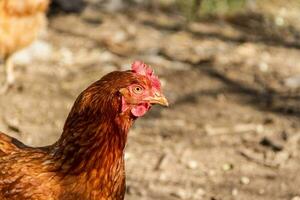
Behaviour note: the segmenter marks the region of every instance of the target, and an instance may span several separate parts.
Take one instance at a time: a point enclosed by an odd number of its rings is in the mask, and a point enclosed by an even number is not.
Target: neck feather
[[[101,92],[103,96],[97,96],[89,90],[82,93],[77,99],[66,121],[63,132],[61,137],[55,145],[53,145],[52,152],[54,159],[58,160],[60,164],[60,169],[64,172],[68,174],[94,173],[94,171],[102,171],[107,174],[112,173],[116,173],[117,169],[123,165],[123,154],[127,139],[127,134],[133,122],[133,120],[130,113],[120,113],[120,97],[112,94],[103,95],[106,91]]]

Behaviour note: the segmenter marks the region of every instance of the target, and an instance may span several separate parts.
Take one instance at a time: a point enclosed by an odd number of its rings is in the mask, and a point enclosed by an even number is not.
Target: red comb
[[[135,73],[146,76],[147,77],[151,80],[153,87],[154,87],[159,90],[160,90],[161,85],[159,80],[157,76],[155,76],[152,68],[144,63],[145,62],[139,61],[134,61],[131,66],[132,71]]]

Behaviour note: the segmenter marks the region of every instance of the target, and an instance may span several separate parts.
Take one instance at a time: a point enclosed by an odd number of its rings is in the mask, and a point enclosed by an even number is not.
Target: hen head
[[[159,104],[164,106],[168,106],[168,102],[162,93],[160,81],[157,76],[155,76],[152,69],[141,61],[136,61],[131,65],[131,70],[123,71],[116,71],[109,73],[91,85],[79,95],[73,107],[70,115],[70,119],[77,118],[77,113],[81,115],[86,114],[83,118],[87,119],[88,118],[94,119],[94,117],[104,117],[111,118],[117,115],[123,119],[142,117],[154,104]]]
[[[164,106],[168,106],[168,101],[164,96],[161,89],[161,85],[159,80],[157,76],[155,76],[153,70],[147,65],[140,61],[135,61],[131,67],[131,71],[136,80],[126,87],[121,88],[119,91],[122,96],[122,112],[125,112],[129,110],[134,117],[138,117],[142,116],[150,109],[153,104],[159,104]]]

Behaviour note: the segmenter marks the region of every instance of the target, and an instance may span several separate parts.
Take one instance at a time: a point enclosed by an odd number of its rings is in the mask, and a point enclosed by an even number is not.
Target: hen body
[[[167,101],[162,94],[158,80],[152,73],[147,66],[138,62],[136,66],[142,65],[142,70],[134,69],[132,71],[112,72],[90,86],[80,94],[73,106],[65,123],[61,137],[56,143],[48,147],[34,148],[26,146],[17,140],[0,132],[0,200],[120,200],[124,200],[125,187],[124,152],[128,131],[136,118],[145,114],[152,104],[167,105]]]
[[[76,173],[68,164],[64,164],[62,158],[56,158],[52,152],[54,146],[39,148],[34,148],[28,147],[16,140],[2,133],[0,133],[0,182],[0,199],[3,200],[87,200],[119,200],[124,199],[125,186],[124,158],[121,156],[108,166],[113,168],[111,169],[102,168],[102,171],[92,164],[91,168],[87,169],[82,168]],[[108,174],[110,170],[115,170],[113,177],[115,183],[110,180],[111,184],[98,185],[102,179],[111,178]],[[110,156],[109,153],[105,155]]]
[[[10,57],[17,51],[31,44],[38,36],[44,29],[46,24],[46,11],[50,0],[1,0],[0,3],[0,60],[4,61],[5,68],[7,75],[7,80],[6,84],[12,84],[14,80],[13,71],[13,65],[11,62]]]

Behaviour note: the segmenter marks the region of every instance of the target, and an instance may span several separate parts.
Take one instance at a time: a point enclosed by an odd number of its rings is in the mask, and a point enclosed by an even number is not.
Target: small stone
[[[125,153],[125,157],[124,155],[125,160],[129,160],[132,156],[131,157],[131,153]]]
[[[269,68],[269,65],[267,63],[263,62],[262,61],[259,65],[259,67],[260,71],[265,72],[267,72]]]
[[[248,177],[244,176],[242,178],[241,176],[240,182],[245,185],[248,185],[250,183],[250,179]]]
[[[263,133],[264,129],[264,126],[260,124],[256,126],[256,132],[259,133]]]
[[[237,188],[234,188],[232,191],[232,196],[237,196],[238,195],[238,191]]]
[[[275,24],[278,26],[283,26],[285,23],[284,18],[280,16],[277,16],[275,19]]]
[[[224,163],[226,164],[223,164],[222,168],[224,171],[228,171],[233,169],[233,165],[229,163]]]
[[[296,196],[292,197],[292,199],[290,200],[300,200],[300,196]]]
[[[198,165],[197,161],[193,160],[192,160],[190,161],[189,161],[187,165],[188,167],[188,168],[192,169],[196,169],[198,166]]]
[[[161,173],[159,176],[159,180],[162,181],[167,181],[168,178],[166,174],[165,173]]]
[[[188,195],[186,191],[182,189],[179,189],[173,193],[172,194],[172,195],[181,199],[187,199],[188,197]]]
[[[19,126],[20,128],[20,120],[19,122],[18,118],[10,118],[12,117],[6,119],[5,117],[4,119],[6,122],[8,128],[12,131],[19,133],[21,132]]]

